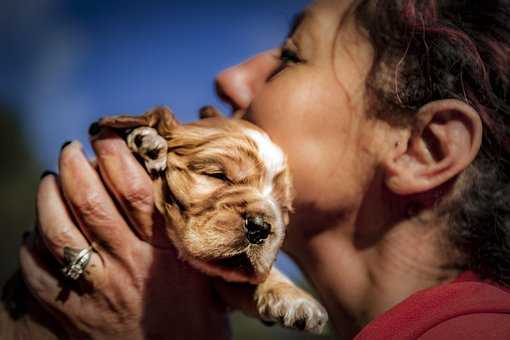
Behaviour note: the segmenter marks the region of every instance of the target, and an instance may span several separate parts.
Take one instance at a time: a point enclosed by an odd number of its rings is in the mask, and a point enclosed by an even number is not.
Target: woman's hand
[[[122,338],[223,339],[228,337],[228,323],[224,309],[215,298],[210,287],[208,278],[179,260],[173,247],[157,248],[152,244],[160,244],[163,240],[159,232],[164,227],[162,218],[154,207],[152,185],[150,178],[128,149],[124,141],[109,131],[103,131],[91,141],[97,156],[98,171],[87,160],[78,141],[62,148],[59,164],[59,175],[46,175],[41,181],[37,196],[38,235],[26,238],[20,252],[23,276],[32,294],[56,317],[72,338]],[[84,274],[75,281],[64,277],[60,272],[65,263],[64,247],[82,249],[92,245],[95,249]]]
[[[152,182],[144,169],[134,158],[122,139],[105,130],[91,141],[97,156],[98,170],[89,164],[77,141],[63,148],[59,164],[60,176],[47,175],[41,181],[37,195],[38,225],[39,236],[32,235],[25,240],[20,252],[22,270],[27,285],[35,297],[58,318],[70,337],[115,338],[143,338],[158,337],[211,339],[228,337],[228,326],[223,308],[213,296],[207,278],[179,260],[173,247],[167,247],[162,218],[155,209],[153,202]],[[217,78],[218,94],[235,109],[246,109],[257,91],[280,62],[278,49],[264,52],[238,65],[223,71]],[[66,280],[60,272],[64,264],[64,247],[79,249],[87,248],[92,242],[95,250],[85,273],[76,281]]]

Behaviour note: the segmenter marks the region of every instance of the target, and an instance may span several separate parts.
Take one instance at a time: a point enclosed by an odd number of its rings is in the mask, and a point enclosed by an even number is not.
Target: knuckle
[[[108,132],[103,134],[92,142],[92,143],[97,155],[99,158],[114,157],[118,156],[120,153],[128,151],[124,141],[118,136],[112,133]]]
[[[152,208],[153,204],[153,193],[152,186],[148,185],[144,185],[141,181],[134,180],[127,183],[122,195],[125,202],[128,208],[146,211],[148,209]]]
[[[63,245],[74,244],[74,235],[72,230],[70,226],[66,226],[56,225],[56,227],[48,228],[43,226],[40,228],[42,236],[49,243],[52,248],[57,249],[63,248]]]
[[[123,141],[117,139],[113,139],[109,138],[111,139],[107,139],[99,140],[97,142],[97,151],[99,156],[108,157],[113,157],[119,154],[120,150],[120,149],[123,145]]]
[[[104,201],[102,196],[99,192],[91,190],[83,190],[78,194],[73,203],[75,207],[80,215],[99,217],[106,216],[104,209]]]

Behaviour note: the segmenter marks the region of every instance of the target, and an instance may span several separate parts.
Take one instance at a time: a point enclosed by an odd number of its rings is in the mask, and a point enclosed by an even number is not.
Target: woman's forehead
[[[343,16],[351,10],[359,1],[353,0],[314,0],[308,7],[304,9],[303,14],[304,17],[311,16],[328,16],[338,18]]]
[[[358,2],[354,0],[317,0],[312,2],[309,6],[295,16],[289,31],[288,38],[294,35],[307,34],[315,34],[316,39],[324,36],[327,31],[331,31],[331,33],[336,33],[340,28],[345,19],[352,14],[352,10]]]

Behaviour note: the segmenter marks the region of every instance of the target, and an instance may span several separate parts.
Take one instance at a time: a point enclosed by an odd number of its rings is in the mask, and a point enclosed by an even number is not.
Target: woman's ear
[[[482,136],[482,123],[478,113],[469,105],[459,100],[453,99],[445,99],[431,102],[423,106],[418,112],[410,133],[402,135],[401,139],[383,161],[383,167],[385,171],[385,181],[388,188],[395,193],[405,195],[425,192],[439,186],[462,172],[475,158],[480,148]]]

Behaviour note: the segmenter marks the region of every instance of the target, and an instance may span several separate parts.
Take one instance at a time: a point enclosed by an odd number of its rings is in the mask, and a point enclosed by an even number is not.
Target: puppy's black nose
[[[271,225],[265,221],[261,216],[256,216],[254,217],[248,217],[245,222],[246,236],[249,242],[253,244],[260,244],[267,238],[270,233],[271,229]]]

